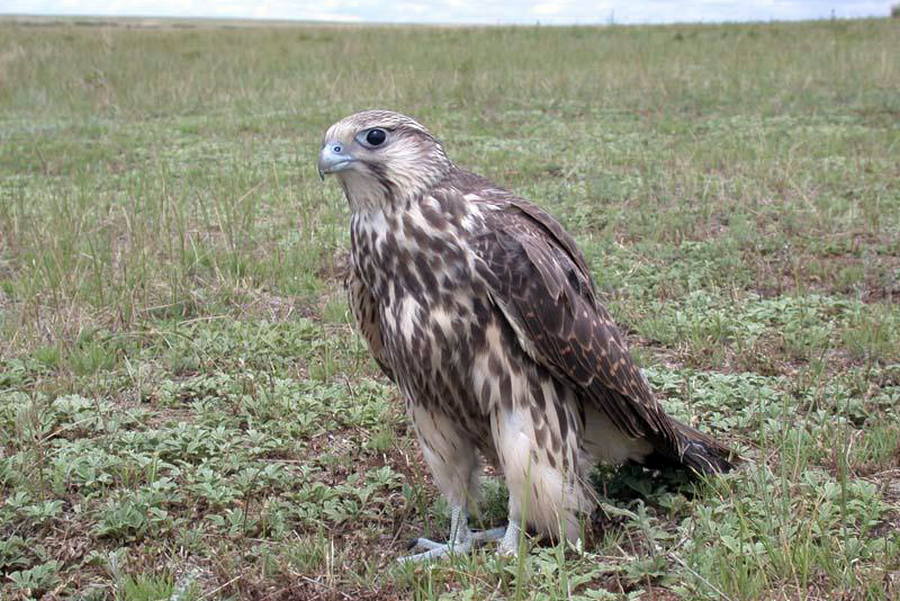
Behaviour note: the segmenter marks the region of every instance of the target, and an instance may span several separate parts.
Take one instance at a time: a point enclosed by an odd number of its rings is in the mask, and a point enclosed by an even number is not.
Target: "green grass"
[[[463,28],[262,26],[180,23],[144,28],[59,21],[28,24],[0,20],[0,599],[161,599],[481,599],[890,600],[900,596],[900,342],[897,279],[900,272],[900,73],[897,25],[888,20],[749,25],[579,28]],[[336,185],[318,183],[313,163],[326,126],[353,111],[378,105],[415,114],[443,139],[451,157],[549,208],[578,237],[602,293],[668,410],[729,442],[749,459],[740,471],[698,484],[626,470],[599,469],[593,477],[604,500],[581,549],[535,546],[514,561],[483,552],[426,567],[393,564],[414,534],[444,535],[448,510],[431,483],[393,387],[381,377],[352,329],[340,284],[349,213]],[[487,527],[505,519],[505,490],[489,477],[480,522]]]

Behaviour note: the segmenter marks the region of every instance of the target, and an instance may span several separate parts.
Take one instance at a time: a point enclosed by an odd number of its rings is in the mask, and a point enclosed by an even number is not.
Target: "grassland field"
[[[790,600],[888,601],[900,599],[900,24],[897,20],[621,27],[364,27],[229,23],[0,19],[0,598],[97,601],[350,599],[739,601]],[[394,564],[413,535],[445,536],[449,516],[427,473],[394,387],[380,375],[351,324],[340,281],[348,242],[348,208],[335,183],[320,184],[313,167],[323,129],[346,113],[375,106],[413,114],[440,136],[452,158],[548,208],[577,237],[600,289],[667,410],[729,442],[748,459],[739,471],[695,484],[675,475],[599,467],[594,478],[602,503],[581,549],[537,544],[514,560],[486,550],[424,567]],[[486,478],[480,526],[498,525],[505,519],[505,491],[495,476]]]

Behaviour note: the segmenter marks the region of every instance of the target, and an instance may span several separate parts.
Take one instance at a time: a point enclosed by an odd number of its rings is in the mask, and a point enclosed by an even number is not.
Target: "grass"
[[[0,31],[0,599],[396,599],[889,600],[900,596],[900,315],[896,304],[900,254],[900,129],[900,41],[890,20],[707,26],[560,28],[277,27],[173,22],[141,27],[141,21],[4,21]],[[578,237],[605,298],[668,410],[728,441],[750,459],[738,472],[696,484],[628,469],[596,471],[595,481],[604,501],[582,549],[535,546],[516,560],[499,559],[488,551],[426,567],[393,564],[414,533],[445,534],[448,510],[430,482],[393,387],[380,376],[351,327],[339,281],[347,238],[347,209],[336,185],[319,185],[313,168],[321,132],[346,113],[377,105],[413,113],[441,136],[453,158],[549,208]],[[491,526],[504,520],[505,490],[489,477],[480,521]]]

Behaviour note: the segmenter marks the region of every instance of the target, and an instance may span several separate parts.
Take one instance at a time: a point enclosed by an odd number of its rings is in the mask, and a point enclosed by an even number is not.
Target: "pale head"
[[[318,168],[320,176],[336,174],[353,209],[375,208],[411,198],[423,193],[447,174],[451,166],[439,141],[414,119],[395,112],[384,110],[367,110],[349,116],[333,124],[326,132],[319,155]]]

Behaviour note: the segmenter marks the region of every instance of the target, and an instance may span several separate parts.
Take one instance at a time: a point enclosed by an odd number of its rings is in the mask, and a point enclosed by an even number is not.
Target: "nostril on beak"
[[[355,160],[353,156],[346,152],[346,146],[341,142],[332,140],[324,143],[320,151],[317,165],[320,175],[335,173],[348,169]]]

